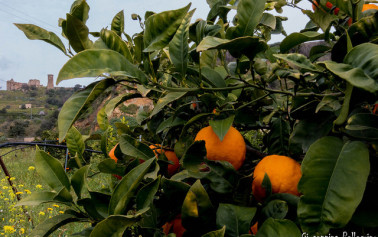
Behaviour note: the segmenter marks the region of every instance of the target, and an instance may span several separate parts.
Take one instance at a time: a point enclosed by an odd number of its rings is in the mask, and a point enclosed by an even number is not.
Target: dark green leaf
[[[137,193],[136,200],[137,210],[141,210],[147,208],[148,208],[153,201],[160,185],[160,177],[159,177],[153,181],[145,186]]]
[[[345,95],[342,107],[340,113],[337,118],[334,122],[335,125],[340,125],[344,124],[349,114],[349,109],[352,96],[353,88],[355,87],[349,83],[347,83],[345,93]]]
[[[205,66],[201,68],[201,72],[203,76],[213,87],[218,88],[224,88],[227,86],[225,81],[224,79],[217,71],[206,66]]]
[[[90,190],[89,195],[90,193],[90,198],[86,198],[78,200],[77,204],[84,207],[85,211],[93,218],[97,220],[101,220],[105,219],[108,215],[108,208],[111,196],[103,193],[97,192],[91,192]]]
[[[42,178],[52,189],[56,191],[60,191],[62,187],[64,187],[68,190],[70,190],[70,182],[60,162],[56,159],[45,152],[41,150],[37,147],[36,152],[35,159],[35,163],[37,170],[39,174]]]
[[[127,45],[117,33],[111,30],[102,29],[100,33],[100,36],[101,38],[108,48],[113,50],[119,53],[125,57],[125,58],[131,62],[133,62],[133,58]]]
[[[82,51],[86,49],[90,49],[91,48],[93,43],[92,42],[89,38],[89,31],[86,25],[78,18],[77,17],[70,14],[67,14],[66,26],[65,28],[66,32],[65,33],[68,39],[70,44],[72,47],[77,53]]]
[[[146,19],[145,24],[144,43],[145,47],[144,52],[150,52],[161,49],[167,45],[171,40],[174,35],[181,24],[189,9],[191,4],[190,4],[185,7],[180,9],[162,12],[157,14],[152,15]]]
[[[117,33],[117,35],[121,36],[124,31],[124,11],[122,10],[116,14],[112,20],[111,25],[111,30]]]
[[[156,157],[153,151],[146,145],[133,138],[126,134],[120,138],[119,142],[122,153],[139,159],[146,160]]]
[[[39,205],[45,203],[60,203],[68,205],[71,205],[71,203],[65,202],[59,198],[57,197],[57,193],[55,192],[33,192],[33,193],[24,198],[15,205],[16,206],[34,206]]]
[[[48,218],[43,222],[39,224],[36,228],[34,228],[30,234],[30,236],[41,236],[46,237],[53,233],[56,229],[60,228],[60,227],[72,222],[77,222],[81,219],[73,215],[69,214],[62,214],[49,218]]]
[[[81,197],[81,192],[86,183],[87,174],[88,172],[89,166],[85,166],[75,171],[75,172],[73,176],[71,178],[71,184],[79,200]]]
[[[279,58],[300,68],[305,69],[311,71],[319,71],[319,69],[304,55],[302,54],[292,53],[290,54],[273,54],[274,57]]]
[[[378,116],[373,114],[367,113],[360,113],[352,115],[347,121],[347,124],[345,128],[345,132],[349,135],[356,138],[367,140],[378,140]]]
[[[156,133],[159,133],[165,130],[165,129],[169,129],[173,127],[179,126],[185,124],[186,121],[178,117],[175,117],[173,116],[163,121],[158,127],[156,131]]]
[[[239,59],[242,55],[246,55],[249,59],[253,59],[257,54],[264,51],[268,48],[267,44],[257,37],[251,37],[249,36],[245,37],[241,37],[234,39],[230,40],[218,38],[217,37],[207,36],[201,42],[197,47],[198,52],[207,50],[216,49],[225,49],[229,51],[232,56]]]
[[[276,220],[272,218],[268,218],[259,229],[256,235],[256,237],[279,237],[283,236],[298,237],[302,236],[301,232],[298,228],[295,223],[289,220],[283,219],[285,220]]]
[[[313,22],[323,30],[323,32],[326,32],[328,28],[329,28],[331,23],[338,20],[338,17],[335,15],[321,10],[316,12],[315,13],[310,10],[302,10],[302,13],[306,14],[312,21]]]
[[[87,4],[85,0],[77,0],[71,5],[70,14],[76,17],[81,21],[84,23],[86,23],[86,22],[89,17],[89,12],[90,8],[88,4]]]
[[[235,17],[237,19],[237,23],[236,27],[230,27],[227,31],[227,35],[231,36],[231,38],[235,38],[245,36],[252,36],[256,27],[260,21],[262,17],[265,7],[266,0],[240,0],[237,7],[237,13]]]
[[[206,191],[198,179],[191,187],[188,192],[183,203],[181,212],[182,216],[182,224],[187,230],[191,230],[200,233],[204,234],[211,230],[215,216],[214,208]]]
[[[347,142],[345,145],[339,138],[333,137],[323,137],[311,145],[302,163],[302,177],[298,185],[299,192],[303,194],[298,205],[298,217],[303,231],[311,234],[327,234],[331,228],[339,228],[343,227],[348,223],[357,207],[362,199],[370,169],[369,158],[369,152],[365,144],[357,141]]]
[[[176,33],[171,41],[170,40],[169,47],[169,53],[171,60],[174,65],[176,70],[180,73],[182,78],[184,78],[186,72],[188,60],[188,54],[189,46],[188,42],[189,34],[189,26],[191,18],[195,10],[191,10],[186,16],[182,21],[182,22]]]
[[[100,172],[110,174],[124,175],[125,171],[125,167],[116,163],[113,159],[109,158],[108,159],[102,160],[97,166]]]
[[[265,218],[269,218],[270,217],[276,219],[284,219],[286,216],[288,212],[288,205],[285,201],[276,199],[271,201],[265,206],[263,208],[261,211]]]
[[[109,87],[115,84],[115,81],[112,79],[106,79],[99,82],[96,82],[89,85],[83,90],[77,92],[70,97],[64,104],[59,114],[58,118],[59,140],[61,143],[64,139],[68,131],[72,125],[78,118],[82,113],[86,111],[95,99],[101,94]]]
[[[137,79],[140,82],[144,84],[148,80],[146,75],[139,69],[120,54],[112,50],[98,49],[91,50],[86,50],[76,55],[69,60],[62,68],[59,73],[57,80],[57,84],[61,81],[74,78],[91,77],[96,77],[100,76],[105,73],[109,73],[115,75],[119,75]]]
[[[231,204],[220,203],[220,204],[217,210],[216,217],[216,223],[218,227],[226,226],[226,236],[239,236],[242,234],[247,234],[249,231],[251,222],[256,212],[256,208],[252,207],[246,207],[238,206]]]
[[[324,34],[312,31],[307,31],[309,32],[297,33],[298,32],[293,33],[288,36],[281,42],[280,46],[280,50],[282,53],[286,53],[287,52],[294,47],[300,44],[308,41],[319,40],[320,40],[324,38]]]
[[[266,143],[268,147],[269,154],[287,154],[287,153],[289,142],[290,127],[287,121],[284,120],[280,118],[273,120],[271,130],[268,134]]]
[[[344,63],[337,63],[332,61],[328,61],[321,63],[325,65],[326,68],[336,75],[347,81],[354,86],[363,89],[372,93],[378,92],[378,45],[370,43],[365,43],[355,47],[348,53],[344,59]]]
[[[234,120],[234,117],[236,116],[231,116],[227,118],[220,120],[213,120],[209,121],[209,123],[213,130],[221,141],[223,141],[224,136],[225,136],[232,125]]]
[[[225,236],[226,226],[223,226],[221,229],[213,231],[210,232],[205,234],[206,235],[202,235],[202,237],[223,237]]]
[[[154,116],[155,115],[162,110],[165,106],[174,101],[179,99],[185,95],[187,93],[185,92],[170,92],[165,96],[157,101],[157,103],[154,107],[153,111],[151,112],[150,117]]]
[[[203,163],[206,156],[206,151],[205,142],[203,141],[196,141],[188,148],[183,156],[182,161],[183,167],[190,172],[194,173],[198,173],[200,171],[199,166]]]
[[[136,190],[147,173],[152,164],[157,161],[154,159],[150,159],[139,165],[126,174],[118,184],[115,188],[110,201],[109,208],[109,214],[124,214],[126,211],[129,203],[135,194]]]
[[[125,230],[129,227],[136,224],[140,219],[138,216],[124,215],[112,215],[114,216],[110,216],[106,219],[97,224],[91,233],[90,237],[122,237]]]
[[[31,40],[42,40],[56,47],[64,53],[67,54],[66,50],[64,45],[60,39],[55,33],[51,32],[32,24],[15,24],[19,29],[23,31],[27,38]]]

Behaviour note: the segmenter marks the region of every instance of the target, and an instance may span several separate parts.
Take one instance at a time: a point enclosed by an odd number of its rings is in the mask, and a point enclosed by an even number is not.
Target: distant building
[[[53,89],[54,87],[53,74],[48,74],[48,80],[47,89]]]
[[[28,83],[15,82],[12,77],[12,79],[7,81],[7,89],[8,91],[17,90],[22,90],[23,88],[23,86],[30,86],[28,87],[34,86],[38,88],[43,86],[38,79],[30,79],[28,82]],[[48,74],[48,78],[47,89],[52,89],[54,88],[53,75],[54,74]]]

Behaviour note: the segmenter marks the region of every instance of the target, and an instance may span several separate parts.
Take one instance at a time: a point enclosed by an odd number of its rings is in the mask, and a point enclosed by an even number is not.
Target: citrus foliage
[[[57,36],[34,25],[16,25],[31,39],[44,40],[72,56],[62,68],[58,76],[58,82],[81,77],[99,77],[98,81],[75,93],[65,104],[59,114],[59,139],[65,139],[76,155],[77,169],[70,180],[52,157],[39,150],[36,158],[38,170],[54,191],[32,196],[20,203],[33,203],[58,202],[71,208],[64,214],[51,219],[34,231],[41,235],[47,235],[56,228],[69,222],[87,221],[92,223],[92,227],[81,232],[82,236],[162,236],[175,231],[177,236],[248,236],[253,225],[258,222],[257,236],[299,236],[304,232],[310,235],[324,235],[349,230],[371,232],[378,226],[377,207],[371,200],[376,184],[367,178],[373,174],[378,136],[378,118],[374,110],[378,91],[378,48],[377,44],[378,12],[373,9],[362,12],[364,1],[331,1],[332,7],[324,1],[317,3],[314,11],[303,11],[311,20],[302,31],[289,35],[278,45],[268,45],[271,34],[286,34],[282,26],[283,18],[273,14],[282,11],[282,6],[296,4],[283,1],[242,0],[238,1],[207,1],[211,9],[205,20],[191,21],[193,11],[189,5],[179,9],[159,13],[147,12],[143,18],[133,13],[133,19],[140,20],[142,31],[130,37],[125,31],[123,10],[110,21],[111,28],[89,33],[86,23],[90,6],[83,0],[76,0],[66,18],[61,20],[62,33],[75,53],[65,49]],[[260,199],[252,195],[252,180],[255,164],[267,154],[289,156],[301,163],[302,176],[298,185],[299,197],[292,194],[297,182],[281,181],[291,187],[276,192],[275,179],[281,171],[291,179],[298,176],[298,166],[291,172],[289,165],[269,164],[266,170],[275,169],[268,175],[256,168],[262,188],[268,196]],[[105,102],[96,118],[102,135],[82,136],[73,126],[99,96],[116,87],[135,88],[135,93],[125,94]],[[88,139],[98,139],[105,158],[97,167],[101,172],[123,177],[120,181],[113,179],[106,189],[89,189],[85,183],[95,174],[89,161],[82,158],[83,146]],[[124,101],[138,97],[147,97],[155,103],[152,111],[138,110],[136,117],[138,125],[129,126],[124,123],[109,124],[108,119],[114,109]],[[325,44],[313,47],[308,55],[288,52],[302,43],[316,40],[324,40]],[[245,145],[239,132],[246,133],[253,130],[263,137],[261,146]],[[171,151],[180,159],[180,167],[175,175],[170,168],[174,164],[167,155]],[[239,141],[232,139],[227,143],[230,130],[237,134]],[[195,138],[197,133],[207,126],[211,131]],[[110,136],[115,126],[117,142],[112,141]],[[232,22],[227,18],[230,11],[237,12]],[[316,61],[324,55],[330,55],[332,60]],[[151,144],[158,144],[154,153]],[[211,158],[214,148],[217,155]],[[116,148],[108,153],[118,141]]]

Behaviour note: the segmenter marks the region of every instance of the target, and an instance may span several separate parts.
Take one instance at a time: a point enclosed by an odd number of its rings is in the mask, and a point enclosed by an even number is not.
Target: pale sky
[[[73,1],[69,0],[0,0],[0,86],[2,90],[6,89],[6,81],[12,78],[16,81],[21,82],[26,82],[30,79],[39,79],[43,85],[47,85],[47,74],[54,74],[54,82],[60,69],[68,59],[62,52],[53,46],[42,41],[34,40],[28,40],[22,31],[12,24],[15,23],[34,24],[53,32],[61,37],[61,29],[58,25],[58,18],[65,18]],[[124,9],[125,17],[125,32],[131,35],[141,31],[138,22],[131,20],[131,14],[135,13],[143,17],[146,10],[157,12],[181,8],[192,2],[192,7],[197,9],[192,19],[192,23],[196,18],[201,18],[205,19],[209,10],[206,0],[101,0],[86,0],[90,6],[89,18],[87,24],[90,31],[99,31],[105,27],[110,28],[110,24],[115,14]],[[307,16],[303,15],[299,10],[285,7],[282,15],[289,16],[289,21],[284,22],[284,28],[288,34],[303,29],[308,20]],[[87,85],[95,79],[72,79],[67,81],[62,82],[57,86],[63,86],[70,87],[76,84]],[[307,1],[303,0],[301,7],[309,9],[310,5]],[[270,43],[282,40],[282,36],[275,36]],[[68,47],[67,41],[62,37],[61,38],[66,47]],[[275,15],[281,15],[274,11],[270,12]]]

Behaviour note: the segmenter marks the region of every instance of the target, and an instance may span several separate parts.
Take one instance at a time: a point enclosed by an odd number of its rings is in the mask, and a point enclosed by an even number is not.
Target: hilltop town
[[[29,83],[23,83],[14,81],[13,78],[12,79],[7,81],[6,84],[7,88],[5,89],[8,91],[20,90],[24,90],[30,87],[34,87],[39,88],[44,87],[40,82],[40,80],[36,79],[31,79],[27,82]],[[54,89],[54,83],[53,74],[48,74],[48,82],[46,88],[49,89]]]

